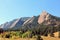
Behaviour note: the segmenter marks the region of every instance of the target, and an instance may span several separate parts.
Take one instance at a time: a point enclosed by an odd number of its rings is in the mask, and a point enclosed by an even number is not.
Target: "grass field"
[[[36,40],[36,38],[22,38],[12,39],[4,38],[0,38],[0,40]],[[60,38],[54,37],[48,37],[42,36],[43,40],[60,40]]]
[[[48,37],[42,36],[43,40],[60,40],[60,38],[54,37]]]
[[[48,36],[47,37],[45,36],[41,36],[43,40],[60,40],[60,38],[58,38],[58,32],[55,32],[54,35],[56,37],[52,37]],[[0,36],[0,40],[36,40],[36,38],[1,38]]]

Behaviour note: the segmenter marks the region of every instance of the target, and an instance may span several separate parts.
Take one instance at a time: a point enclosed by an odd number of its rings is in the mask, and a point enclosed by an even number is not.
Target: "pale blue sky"
[[[26,17],[36,15],[41,15],[39,14],[43,11],[41,10],[46,10],[48,12],[53,15],[58,16],[60,17],[60,0],[0,0],[0,24],[4,23],[8,21],[10,21],[14,19],[22,17]]]

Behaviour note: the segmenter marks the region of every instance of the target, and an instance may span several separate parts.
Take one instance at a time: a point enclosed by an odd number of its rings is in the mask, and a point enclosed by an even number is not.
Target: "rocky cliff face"
[[[43,11],[38,19],[38,23],[40,24],[47,20],[48,20],[50,15],[45,11]]]
[[[45,11],[43,11],[38,19],[38,23],[41,24],[47,25],[56,26],[60,25],[60,18],[52,15],[48,13]]]
[[[9,29],[14,30],[16,30],[20,28],[26,20],[30,18],[31,17],[23,17],[21,18],[15,19],[9,22],[7,22],[3,24],[0,25],[0,29],[1,28],[5,30],[11,30]]]
[[[38,16],[34,16],[30,18],[23,23],[23,25],[34,24],[36,24],[38,20]]]

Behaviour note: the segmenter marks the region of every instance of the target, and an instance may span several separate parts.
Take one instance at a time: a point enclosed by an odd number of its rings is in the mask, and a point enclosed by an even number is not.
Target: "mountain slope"
[[[29,19],[25,21],[23,25],[33,24],[37,24],[38,18],[38,16],[34,16]]]
[[[60,25],[60,18],[52,15],[48,13],[45,11],[43,11],[38,19],[38,23],[41,24],[47,25],[56,26]]]
[[[3,23],[5,24],[0,25],[0,29],[1,28],[5,30],[10,30],[8,29],[14,30],[18,29],[26,20],[30,18],[31,17],[24,17],[16,19],[15,19],[9,22]]]
[[[20,29],[20,27],[23,27],[24,29],[34,27],[36,26],[37,28],[37,25],[41,25],[42,24],[48,26],[46,25],[53,26],[59,26],[60,24],[60,17],[57,17],[52,15],[45,11],[44,11],[40,14],[42,15],[30,17],[24,17],[12,20],[12,21],[4,23],[5,24],[0,25],[0,28],[3,28],[5,30],[10,30],[8,29],[15,30]]]

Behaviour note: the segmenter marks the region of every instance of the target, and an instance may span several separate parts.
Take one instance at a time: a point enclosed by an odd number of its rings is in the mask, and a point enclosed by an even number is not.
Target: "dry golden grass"
[[[48,37],[42,36],[43,40],[60,40],[60,38],[54,37]]]
[[[47,36],[40,36],[44,39],[42,40],[60,40],[60,38],[58,38],[58,32],[54,33],[55,35],[54,36],[56,37],[49,37],[51,36],[45,37]],[[36,38],[16,38],[14,39],[10,38],[12,39],[4,38],[0,38],[0,40],[36,40]]]
[[[34,38],[24,38],[12,39],[4,38],[0,38],[0,40],[37,40]]]
[[[36,38],[22,38],[12,39],[4,38],[0,38],[0,40],[36,40]],[[60,40],[60,38],[53,37],[49,37],[41,36],[43,39],[44,40]]]
[[[55,32],[54,35],[56,37],[60,36],[59,35],[59,32]]]
[[[58,38],[59,32],[55,32],[54,35],[54,37],[50,37],[48,34],[48,37],[42,36],[40,36],[44,39],[42,40],[60,40],[60,38]]]

